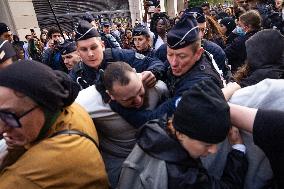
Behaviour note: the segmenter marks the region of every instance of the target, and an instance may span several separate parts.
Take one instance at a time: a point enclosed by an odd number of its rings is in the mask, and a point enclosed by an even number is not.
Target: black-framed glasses
[[[39,106],[34,106],[34,107],[30,109],[18,116],[14,113],[2,110],[0,110],[0,120],[10,127],[15,128],[21,128],[22,126],[20,122],[21,117],[22,118],[37,108]]]

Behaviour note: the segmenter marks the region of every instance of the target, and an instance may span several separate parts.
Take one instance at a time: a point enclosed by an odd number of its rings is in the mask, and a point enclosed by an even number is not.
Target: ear
[[[111,98],[111,100],[115,101],[115,99],[113,95],[110,95],[112,94],[108,91],[110,90],[106,90],[106,92]]]
[[[194,56],[194,58],[197,62],[199,60],[204,52],[204,50],[201,46],[195,53]]]
[[[101,45],[104,52],[105,49],[105,45],[103,40],[101,40]]]

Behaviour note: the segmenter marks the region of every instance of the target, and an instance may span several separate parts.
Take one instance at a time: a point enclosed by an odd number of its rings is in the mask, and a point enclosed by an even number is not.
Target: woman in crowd
[[[235,38],[238,37],[238,34],[237,34],[232,31],[236,28],[236,24],[234,19],[230,17],[227,17],[223,18],[220,22],[220,28],[222,33],[226,38],[226,46],[232,43]]]
[[[221,29],[219,25],[212,17],[208,16],[207,15],[206,20],[207,32],[205,33],[204,38],[213,42],[220,46],[222,48],[226,47],[225,46],[225,41],[226,39],[224,35],[222,34]]]
[[[132,34],[135,47],[135,48],[137,52],[146,56],[152,57],[155,55],[155,51],[152,48],[152,41],[148,30],[145,26],[139,25],[133,29],[133,33]]]
[[[154,49],[158,49],[160,46],[166,42],[166,37],[167,31],[168,31],[170,27],[170,23],[169,18],[165,13],[155,13],[152,18],[151,21],[150,26],[150,30],[154,33],[153,46]]]
[[[231,64],[231,69],[233,73],[241,66],[243,65],[246,58],[246,48],[245,43],[247,40],[261,29],[261,18],[260,14],[256,11],[255,10],[251,10],[241,15],[239,19],[239,30],[241,30],[240,35],[242,32],[242,36],[237,37],[231,44],[227,46],[224,50],[228,59],[228,62],[230,66]]]
[[[278,30],[268,29],[267,30],[263,30],[257,33],[249,39],[246,43],[246,52],[247,56],[246,63],[236,72],[235,77],[236,81],[239,82],[242,87],[253,85],[267,78],[274,79],[284,79],[284,37]]]
[[[132,35],[132,30],[130,28],[126,28],[128,29],[125,29],[125,32],[122,36],[122,45],[123,47],[121,48],[126,49],[133,49],[134,45]]]

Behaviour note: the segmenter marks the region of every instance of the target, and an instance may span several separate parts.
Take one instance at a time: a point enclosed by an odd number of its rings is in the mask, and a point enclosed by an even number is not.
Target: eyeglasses
[[[205,34],[209,31],[208,30],[207,28],[199,28],[200,31]]]
[[[21,128],[22,126],[20,122],[21,117],[22,118],[37,108],[39,106],[36,106],[32,108],[18,116],[14,113],[6,111],[0,110],[0,120],[10,127],[15,128]]]
[[[247,4],[249,2],[247,1],[243,0],[245,1],[239,1],[240,4]]]

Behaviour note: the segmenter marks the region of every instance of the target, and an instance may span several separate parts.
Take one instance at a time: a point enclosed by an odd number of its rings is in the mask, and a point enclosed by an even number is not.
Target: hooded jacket
[[[223,175],[220,180],[217,179],[209,175],[199,159],[192,159],[177,140],[169,136],[167,132],[162,128],[165,128],[165,122],[160,120],[153,120],[144,125],[140,130],[138,137],[137,147],[138,145],[146,155],[144,156],[134,151],[129,156],[124,164],[120,179],[120,183],[126,179],[134,181],[137,180],[137,176],[143,179],[145,184],[151,182],[152,188],[159,189],[163,182],[169,189],[176,188],[182,189],[184,188],[188,189],[193,188],[210,188],[214,189],[229,188],[234,188],[238,189],[243,188],[243,183],[247,168],[247,162],[244,153],[236,150],[232,150],[227,157],[227,163],[225,167]],[[137,168],[135,174],[126,174],[127,165],[132,165],[132,168]],[[143,158],[147,158],[147,162],[152,163],[152,166],[147,166],[147,163],[142,164]],[[131,187],[139,188],[138,184],[141,182],[136,182],[136,185],[128,185],[129,189]],[[160,170],[167,170],[167,175],[165,176],[163,171]],[[135,164],[134,159],[140,159]]]
[[[256,84],[261,81],[267,78],[274,79],[284,79],[284,38],[279,31],[270,29],[266,29],[257,33],[248,40],[246,41],[245,46],[246,44],[247,61],[249,68],[249,72],[248,76],[241,81],[241,86],[244,87]]]

